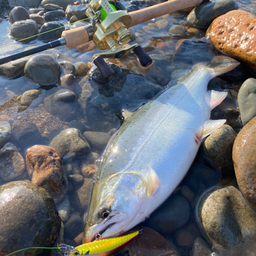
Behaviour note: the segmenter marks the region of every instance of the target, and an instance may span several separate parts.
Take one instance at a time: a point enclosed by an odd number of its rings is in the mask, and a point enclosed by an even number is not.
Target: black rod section
[[[30,55],[36,53],[52,48],[58,47],[59,46],[67,44],[64,38],[60,38],[56,40],[55,40],[40,46],[36,47],[33,48],[22,52],[11,55],[0,59],[0,65],[8,62],[14,60]]]

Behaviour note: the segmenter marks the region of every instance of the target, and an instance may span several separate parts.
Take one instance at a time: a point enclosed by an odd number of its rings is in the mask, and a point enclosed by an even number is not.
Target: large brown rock
[[[241,191],[243,195],[254,211],[256,211],[256,153],[255,155],[256,149],[256,116],[249,122],[248,122],[238,134],[235,140],[233,147],[233,159],[236,178]]]
[[[31,178],[31,182],[34,184],[44,188],[53,198],[55,202],[59,202],[63,198],[66,193],[68,189],[68,182],[66,174],[62,166],[62,161],[61,159],[55,150],[49,147],[40,145],[35,145],[28,150],[26,156],[26,161],[27,169],[28,173]]]
[[[252,71],[256,71],[256,42],[254,39],[256,36],[256,17],[252,14],[248,12],[241,10],[235,10],[229,12],[224,15],[220,16],[214,20],[208,29],[206,33],[206,38],[212,42],[219,50],[230,56],[240,60],[248,64]]]

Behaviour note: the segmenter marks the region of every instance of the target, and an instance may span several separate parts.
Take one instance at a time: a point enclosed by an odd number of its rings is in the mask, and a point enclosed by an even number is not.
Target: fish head
[[[118,189],[113,190],[109,193],[104,196],[102,200],[98,203],[93,212],[91,216],[88,216],[87,224],[85,230],[85,242],[90,242],[94,240],[102,239],[119,236],[120,235],[131,228],[130,224],[136,216],[140,207],[140,201],[138,197],[128,188],[123,187],[119,187]]]

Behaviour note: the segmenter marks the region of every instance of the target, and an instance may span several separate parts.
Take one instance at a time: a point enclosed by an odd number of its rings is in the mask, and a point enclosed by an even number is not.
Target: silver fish
[[[214,77],[232,70],[240,64],[236,61],[224,56],[222,62],[218,64],[214,63],[208,66],[202,65],[196,65],[190,73],[180,82],[164,91],[156,98],[141,107],[126,120],[110,140],[97,167],[97,172],[85,230],[84,242],[89,242],[100,237],[105,238],[117,236],[125,232],[144,220],[159,206],[167,199],[183,179],[190,167],[197,153],[202,139],[225,123],[225,120],[209,120],[211,110],[223,101],[228,93],[224,92],[207,91],[208,82]]]

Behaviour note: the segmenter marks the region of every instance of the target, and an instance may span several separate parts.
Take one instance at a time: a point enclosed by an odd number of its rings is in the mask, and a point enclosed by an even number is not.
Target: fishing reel
[[[115,2],[104,0],[92,0],[89,5],[86,11],[87,16],[91,19],[94,29],[93,40],[95,44],[99,50],[104,50],[109,49],[107,51],[93,55],[93,62],[98,68],[101,74],[102,78],[107,79],[114,75],[114,71],[108,66],[104,60],[104,58],[119,58],[132,51],[136,54],[142,67],[148,67],[152,64],[152,60],[148,54],[144,52],[142,48],[138,44],[126,45],[130,41],[131,35],[129,28],[131,22],[131,18],[123,5],[119,2]]]

